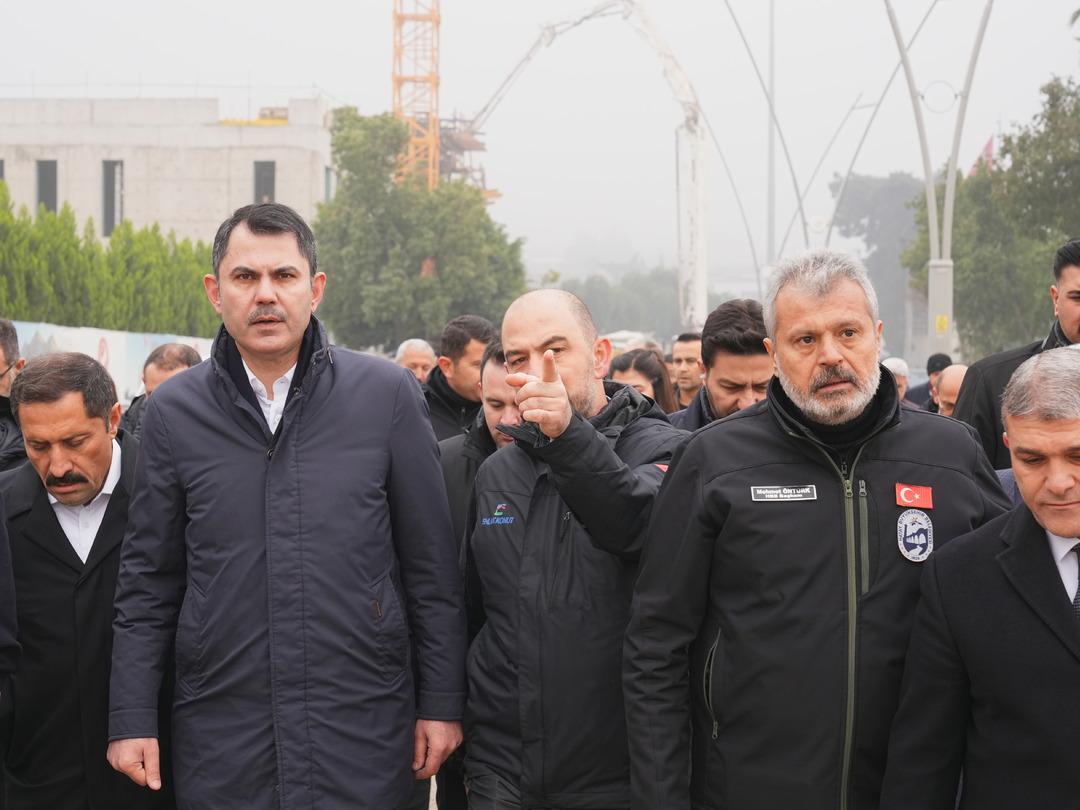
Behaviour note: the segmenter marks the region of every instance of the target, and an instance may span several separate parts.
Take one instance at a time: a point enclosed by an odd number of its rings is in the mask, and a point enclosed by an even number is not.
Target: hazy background
[[[540,53],[486,126],[488,183],[503,194],[491,211],[513,236],[524,237],[527,267],[533,281],[551,269],[572,278],[611,264],[675,264],[674,132],[681,115],[653,54],[632,28],[619,19],[603,19],[574,30]],[[100,5],[61,0],[8,8],[4,16],[0,71],[0,96],[214,96],[222,99],[221,116],[254,117],[260,108],[319,90],[335,103],[356,105],[366,115],[390,109],[392,0],[290,3],[191,0],[182,6],[120,0]],[[776,0],[776,84],[778,112],[802,184],[856,95],[874,102],[898,59],[883,3],[870,0]],[[653,0],[644,5],[692,80],[721,141],[750,217],[759,260],[764,260],[767,108],[726,7],[718,0]],[[1038,87],[1053,75],[1076,75],[1080,46],[1066,23],[1080,0],[996,0],[979,64],[962,139],[961,168],[966,172],[990,137],[1030,118],[1039,106]],[[533,42],[544,24],[580,15],[596,3],[571,0],[442,0],[442,115],[475,113]],[[946,160],[957,110],[950,88],[961,88],[983,1],[941,0],[912,52],[916,79],[938,112],[926,111],[935,168]],[[751,253],[718,159],[710,154],[709,223],[711,285],[718,290],[749,293],[753,290]],[[901,75],[893,86],[855,169],[862,174],[922,173],[910,102]],[[833,207],[826,182],[845,169],[870,110],[854,113],[805,203],[808,216],[826,223]],[[764,71],[767,61],[767,1],[733,0],[733,7]],[[777,144],[778,243],[794,208],[791,181]],[[931,0],[894,0],[906,36],[914,30]],[[785,252],[803,247],[797,225]]]

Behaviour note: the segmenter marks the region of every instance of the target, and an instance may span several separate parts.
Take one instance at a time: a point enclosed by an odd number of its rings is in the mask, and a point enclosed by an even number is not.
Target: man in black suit
[[[10,739],[3,741],[7,810],[159,810],[173,806],[171,794],[139,788],[106,761],[109,676],[114,594],[137,452],[136,440],[119,435],[120,410],[113,381],[100,364],[83,354],[52,354],[31,361],[16,380],[11,393],[12,410],[21,427],[29,463],[0,476],[0,489],[6,509],[5,525],[10,544],[21,655],[11,682]]]
[[[922,576],[922,595],[912,632],[900,702],[891,733],[881,810],[954,810],[963,773],[959,810],[1077,807],[1080,802],[1080,770],[1076,766],[1080,742],[1080,603],[1077,557],[1080,551],[1080,345],[1042,352],[1019,367],[1004,392],[1003,413],[1013,472],[1024,503],[933,553]]]
[[[1010,462],[1009,452],[1002,440],[1004,430],[1000,405],[1003,390],[1015,370],[1030,357],[1044,351],[1080,342],[1080,239],[1073,239],[1061,246],[1056,252],[1053,265],[1054,283],[1050,288],[1055,320],[1047,337],[1031,344],[985,357],[972,365],[963,379],[952,417],[974,426],[993,466],[997,469],[1008,467]]]

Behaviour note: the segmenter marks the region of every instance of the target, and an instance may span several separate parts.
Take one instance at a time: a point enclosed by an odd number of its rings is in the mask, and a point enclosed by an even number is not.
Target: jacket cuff
[[[417,707],[417,715],[420,719],[440,721],[459,721],[463,718],[465,699],[465,692],[434,692],[421,689],[418,694]]]
[[[560,466],[567,465],[576,466],[580,464],[582,452],[596,436],[597,432],[593,425],[575,413],[566,429],[559,437],[549,440],[545,445],[527,447],[528,452],[535,457],[553,466]]]
[[[124,709],[111,711],[109,717],[109,741],[137,738],[158,738],[158,711],[156,707],[152,709]]]

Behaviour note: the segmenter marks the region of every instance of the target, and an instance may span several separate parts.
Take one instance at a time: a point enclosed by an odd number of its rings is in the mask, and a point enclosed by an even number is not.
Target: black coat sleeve
[[[973,427],[988,459],[992,462],[996,457],[1001,438],[998,432],[998,421],[996,416],[1000,403],[981,368],[977,365],[969,368],[964,377],[952,417]]]
[[[14,672],[19,652],[16,607],[12,561],[3,500],[0,497],[0,692],[6,691],[8,677]]]
[[[419,660],[418,716],[432,720],[459,720],[463,714],[465,692],[464,671],[466,632],[462,587],[457,558],[458,545],[453,533],[438,448],[427,414],[422,393],[408,372],[403,371],[398,387],[389,438],[390,462],[387,490],[393,536],[404,591],[413,643]]]
[[[672,442],[658,444],[657,449],[646,462],[632,467],[618,456],[607,438],[576,413],[566,431],[559,437],[540,447],[522,445],[528,454],[550,465],[552,481],[560,495],[586,529],[593,543],[600,549],[634,560],[640,554],[656,494],[661,486],[673,447],[685,434],[672,432]]]
[[[146,408],[125,538],[122,546],[116,593],[110,693],[109,739],[158,737],[159,694],[172,649],[177,622],[186,587],[186,554],[185,550],[186,498],[173,456],[172,439],[155,399]]]
[[[964,755],[968,720],[970,713],[970,687],[965,667],[952,635],[943,601],[936,556],[931,556],[921,577],[922,595],[917,609],[906,661],[899,706],[892,725],[880,810],[954,810]]]
[[[711,514],[704,492],[696,442],[692,440],[677,453],[655,505],[633,599],[624,649],[624,691],[631,766],[632,807],[636,810],[685,810],[689,807],[690,721],[689,647],[696,638],[707,607],[714,542],[719,532],[718,517]]]

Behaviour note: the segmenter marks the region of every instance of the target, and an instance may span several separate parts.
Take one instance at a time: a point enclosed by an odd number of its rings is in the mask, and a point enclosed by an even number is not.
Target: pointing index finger
[[[550,349],[544,352],[543,363],[543,381],[551,383],[560,381],[561,380],[555,360],[554,352]]]

